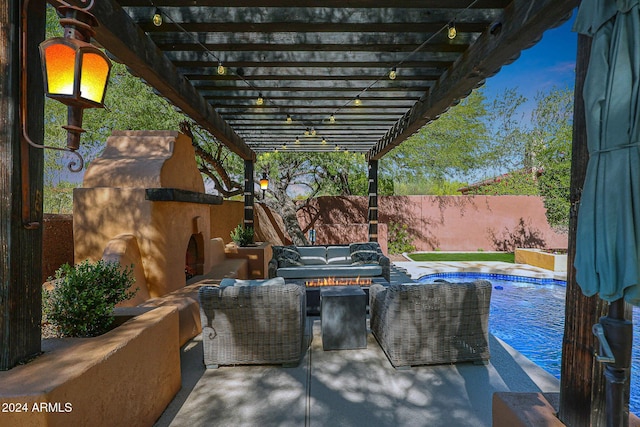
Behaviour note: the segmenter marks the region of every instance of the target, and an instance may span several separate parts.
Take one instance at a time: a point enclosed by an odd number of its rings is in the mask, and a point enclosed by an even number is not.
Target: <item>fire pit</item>
[[[307,315],[320,315],[320,290],[324,287],[341,287],[356,286],[362,289],[368,297],[369,286],[377,281],[369,277],[330,277],[326,278],[322,278],[308,279],[303,282],[306,288],[307,310]]]
[[[339,278],[333,277],[312,279],[305,281],[305,286],[308,287],[338,286],[369,286],[373,283],[371,278],[363,278],[359,277],[353,278]]]

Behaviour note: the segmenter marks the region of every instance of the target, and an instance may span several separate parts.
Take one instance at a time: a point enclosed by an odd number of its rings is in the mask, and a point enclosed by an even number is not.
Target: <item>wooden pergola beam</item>
[[[362,7],[373,8],[407,8],[422,7],[424,4],[424,0],[404,0],[401,2],[395,0],[324,0],[321,5],[328,8],[342,7],[349,8],[358,8]],[[190,4],[197,6],[240,7],[256,7],[265,5],[263,0],[193,0]],[[294,7],[307,6],[312,7],[318,4],[313,0],[270,0],[270,6],[279,7]],[[473,8],[500,8],[505,6],[509,0],[481,0],[474,5]],[[469,6],[469,0],[443,0],[440,2],[444,7],[451,8],[463,8]],[[154,0],[154,4],[160,7],[165,6],[178,7],[184,5],[185,0]],[[125,0],[120,3],[130,6],[135,6],[144,7],[149,6],[149,0]]]
[[[539,39],[553,20],[557,21],[569,15],[581,0],[558,1],[554,0],[515,0],[504,12],[504,16],[494,22],[494,26],[485,31],[472,47],[454,63],[449,72],[443,74],[439,81],[427,92],[422,100],[418,101],[368,153],[370,159],[379,159],[396,146],[418,131],[421,127],[435,119],[471,91],[483,83],[485,79],[495,74],[504,64],[508,64],[524,49],[528,48],[533,40]]]
[[[246,160],[255,159],[255,154],[251,149],[220,116],[185,77],[179,73],[174,65],[140,29],[117,3],[111,0],[96,1],[91,11],[100,24],[96,31],[95,39],[106,49],[120,61],[126,64],[134,73],[156,89],[163,96],[189,116],[237,155]],[[64,5],[58,0],[47,0],[55,7]],[[68,3],[82,7],[82,2],[78,0],[68,0]]]

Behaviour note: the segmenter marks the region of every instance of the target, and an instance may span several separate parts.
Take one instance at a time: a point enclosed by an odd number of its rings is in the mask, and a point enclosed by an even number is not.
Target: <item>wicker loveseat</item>
[[[207,368],[216,368],[220,365],[261,364],[282,364],[286,366],[297,365],[305,352],[306,293],[303,286],[292,284],[281,284],[265,286],[253,282],[247,286],[204,287],[200,288],[199,295],[204,357],[204,363]]]
[[[473,282],[456,284],[444,282],[439,283],[394,285],[384,287],[375,284],[370,287],[370,324],[372,332],[394,367],[474,361],[483,362],[490,358],[488,339],[488,321],[492,286],[488,281],[479,280]]]

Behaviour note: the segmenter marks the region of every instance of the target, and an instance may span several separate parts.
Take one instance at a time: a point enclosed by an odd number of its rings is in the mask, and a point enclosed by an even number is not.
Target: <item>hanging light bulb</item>
[[[396,79],[397,75],[397,71],[396,67],[394,67],[390,70],[389,75],[389,79],[394,80]]]
[[[363,103],[362,102],[359,95],[355,98],[354,103],[355,106],[359,106]]]
[[[327,144],[327,142],[325,138],[323,136],[322,140],[322,144],[325,145]]]
[[[448,28],[448,37],[449,39],[453,39],[456,37],[457,33],[457,32],[454,21],[453,21],[449,23]]]
[[[340,148],[337,144],[335,147],[335,151],[339,151],[340,149]]]
[[[296,144],[300,144],[300,140],[299,137],[296,136],[295,143]]]
[[[316,131],[312,126],[311,131],[311,136],[315,136],[317,132]]]
[[[292,117],[289,115],[287,115],[286,119],[286,123],[289,124],[293,123],[292,122]]]
[[[217,68],[217,73],[218,75],[222,75],[226,74],[226,68],[224,66],[221,62],[219,62]]]
[[[259,93],[258,98],[256,100],[256,105],[261,106],[264,104],[264,99],[261,93]]]
[[[163,20],[160,9],[158,8],[156,8],[152,19],[153,24],[157,27],[159,27],[162,25],[163,21]]]
[[[287,150],[287,144],[285,143],[283,143],[282,148],[283,150]]]
[[[309,136],[310,135],[310,131],[309,128],[306,128],[304,132],[304,133],[305,136]]]
[[[333,114],[331,114],[329,120],[330,123],[335,123],[336,119],[335,120],[335,115]]]

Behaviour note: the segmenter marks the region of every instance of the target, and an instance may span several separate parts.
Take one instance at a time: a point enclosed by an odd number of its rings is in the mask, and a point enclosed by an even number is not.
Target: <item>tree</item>
[[[397,181],[407,181],[409,176],[419,180],[425,178],[438,183],[454,179],[459,180],[477,175],[488,165],[491,158],[492,146],[484,118],[487,114],[485,97],[481,90],[475,90],[470,95],[437,119],[423,127],[418,133],[408,139],[388,154],[381,163],[383,169]]]
[[[551,226],[562,231],[568,231],[570,204],[569,194],[570,186],[573,103],[573,91],[568,89],[561,89],[555,88],[548,93],[540,94],[536,97],[537,104],[532,116],[532,124],[533,128],[529,135],[535,156],[534,160],[543,171],[538,180],[538,186],[541,194],[544,198],[547,218]]]

